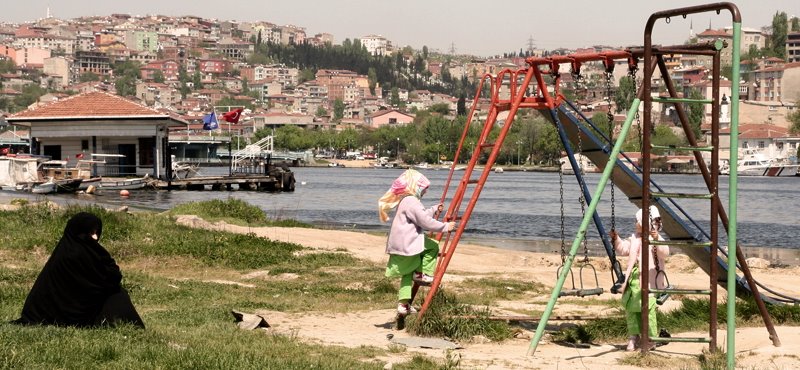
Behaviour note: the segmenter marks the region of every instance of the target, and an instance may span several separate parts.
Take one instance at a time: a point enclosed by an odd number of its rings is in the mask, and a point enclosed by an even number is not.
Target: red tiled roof
[[[770,124],[743,124],[739,126],[739,139],[758,139],[773,138],[790,137],[787,128]],[[721,133],[730,134],[730,128],[725,128],[720,130]]]
[[[697,36],[702,37],[727,37],[729,38],[733,36],[722,30],[714,30],[708,29],[698,34]]]
[[[768,66],[764,68],[753,71],[755,72],[768,72],[781,71],[792,68],[796,68],[800,67],[800,62],[791,62],[793,63],[788,63]]]
[[[152,109],[116,95],[99,91],[94,91],[76,95],[20,112],[10,116],[8,120],[40,119],[53,118],[86,118],[119,117],[162,117],[167,118],[168,116]]]

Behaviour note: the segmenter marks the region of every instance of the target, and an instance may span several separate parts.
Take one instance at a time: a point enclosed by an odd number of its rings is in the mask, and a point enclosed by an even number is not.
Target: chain
[[[577,131],[577,143],[578,145],[576,155],[578,163],[578,173],[580,192],[579,201],[581,205],[581,214],[582,218],[585,217],[585,198],[584,189],[585,187],[583,166],[582,141],[582,136],[580,127],[576,125]],[[585,234],[583,240],[584,253],[585,257],[584,261],[588,261],[588,245]]]
[[[608,99],[608,111],[607,115],[608,121],[608,126],[609,148],[613,147],[614,143],[613,139],[615,126],[614,121],[614,115],[611,108],[612,94],[612,89],[611,85],[612,81],[612,74],[609,70],[605,72],[606,91],[606,95]],[[611,207],[611,231],[615,231],[615,187],[613,171],[612,169],[609,179]],[[616,158],[609,158],[610,165],[616,165]]]
[[[566,252],[565,241],[565,222],[564,199],[563,174],[563,163],[559,162],[561,164],[559,168],[559,184],[560,206],[560,229],[561,245],[560,254],[562,265],[565,263]]]
[[[640,153],[644,153],[643,142],[643,134],[640,113],[637,107],[635,118],[637,123],[638,136],[639,144],[639,149]],[[635,92],[637,95],[639,91],[639,87],[636,74],[636,69],[631,69],[629,72],[630,76],[633,80],[633,83],[635,88]],[[643,158],[640,160],[644,160]]]

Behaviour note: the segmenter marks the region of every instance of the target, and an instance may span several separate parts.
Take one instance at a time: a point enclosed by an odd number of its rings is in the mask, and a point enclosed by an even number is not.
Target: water
[[[271,217],[290,218],[319,225],[362,230],[388,231],[388,224],[381,224],[377,215],[377,201],[402,170],[398,169],[326,168],[301,167],[293,169],[297,180],[296,192],[290,193],[272,193],[248,191],[134,191],[129,199],[120,198],[115,193],[96,196],[96,202],[164,210],[185,202],[234,197],[259,206]],[[501,174],[491,173],[464,234],[464,239],[505,248],[554,251],[559,250],[561,235],[559,178],[557,173],[507,171]],[[800,243],[796,237],[800,204],[800,178],[739,177],[738,236],[748,255],[755,255],[785,264],[800,264]],[[574,176],[564,175],[564,230],[568,249],[583,217]],[[701,193],[706,190],[700,175],[654,175],[654,179],[666,192],[682,192]],[[616,191],[615,209],[617,228],[624,234],[632,232],[635,208],[620,191]],[[422,202],[428,206],[437,203],[448,174],[447,170],[427,170],[423,173],[431,180],[432,185]],[[678,203],[701,225],[709,225],[709,201],[683,200]],[[607,188],[598,209],[606,227],[611,223],[610,192]],[[591,255],[603,253],[596,231],[590,226],[589,234]],[[727,210],[727,177],[720,177],[720,193]],[[600,174],[590,174],[585,178],[592,194]],[[228,168],[205,168],[202,173],[209,175],[225,173]],[[72,195],[58,196],[62,201],[81,202],[81,198]],[[464,173],[460,171],[455,174],[454,184]],[[450,194],[456,190],[452,184]]]

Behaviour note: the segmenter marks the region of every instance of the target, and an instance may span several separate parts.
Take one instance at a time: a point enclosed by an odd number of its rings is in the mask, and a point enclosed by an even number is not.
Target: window
[[[389,124],[396,124],[397,122],[397,118],[389,118]]]
[[[742,147],[744,148],[748,148],[749,146],[748,147],[748,143],[747,141],[743,141],[742,143]]]
[[[765,146],[765,145],[764,141],[759,141],[758,144],[758,148],[764,148]]]
[[[81,140],[81,149],[84,150],[88,150],[89,148],[89,141],[87,140]]]
[[[783,150],[784,146],[784,143],[783,142],[779,142],[778,144],[777,142],[777,147],[779,150]]]

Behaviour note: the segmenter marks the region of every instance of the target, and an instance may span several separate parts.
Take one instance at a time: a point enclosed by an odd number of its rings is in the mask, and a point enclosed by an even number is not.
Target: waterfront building
[[[31,144],[30,153],[49,156],[52,160],[64,160],[75,163],[80,158],[91,158],[91,154],[107,155],[99,175],[108,176],[144,175],[149,174],[157,178],[166,179],[167,170],[167,144],[170,127],[186,127],[187,122],[107,92],[96,91],[80,94],[22,111],[7,117],[10,124],[27,128],[30,132]]]

